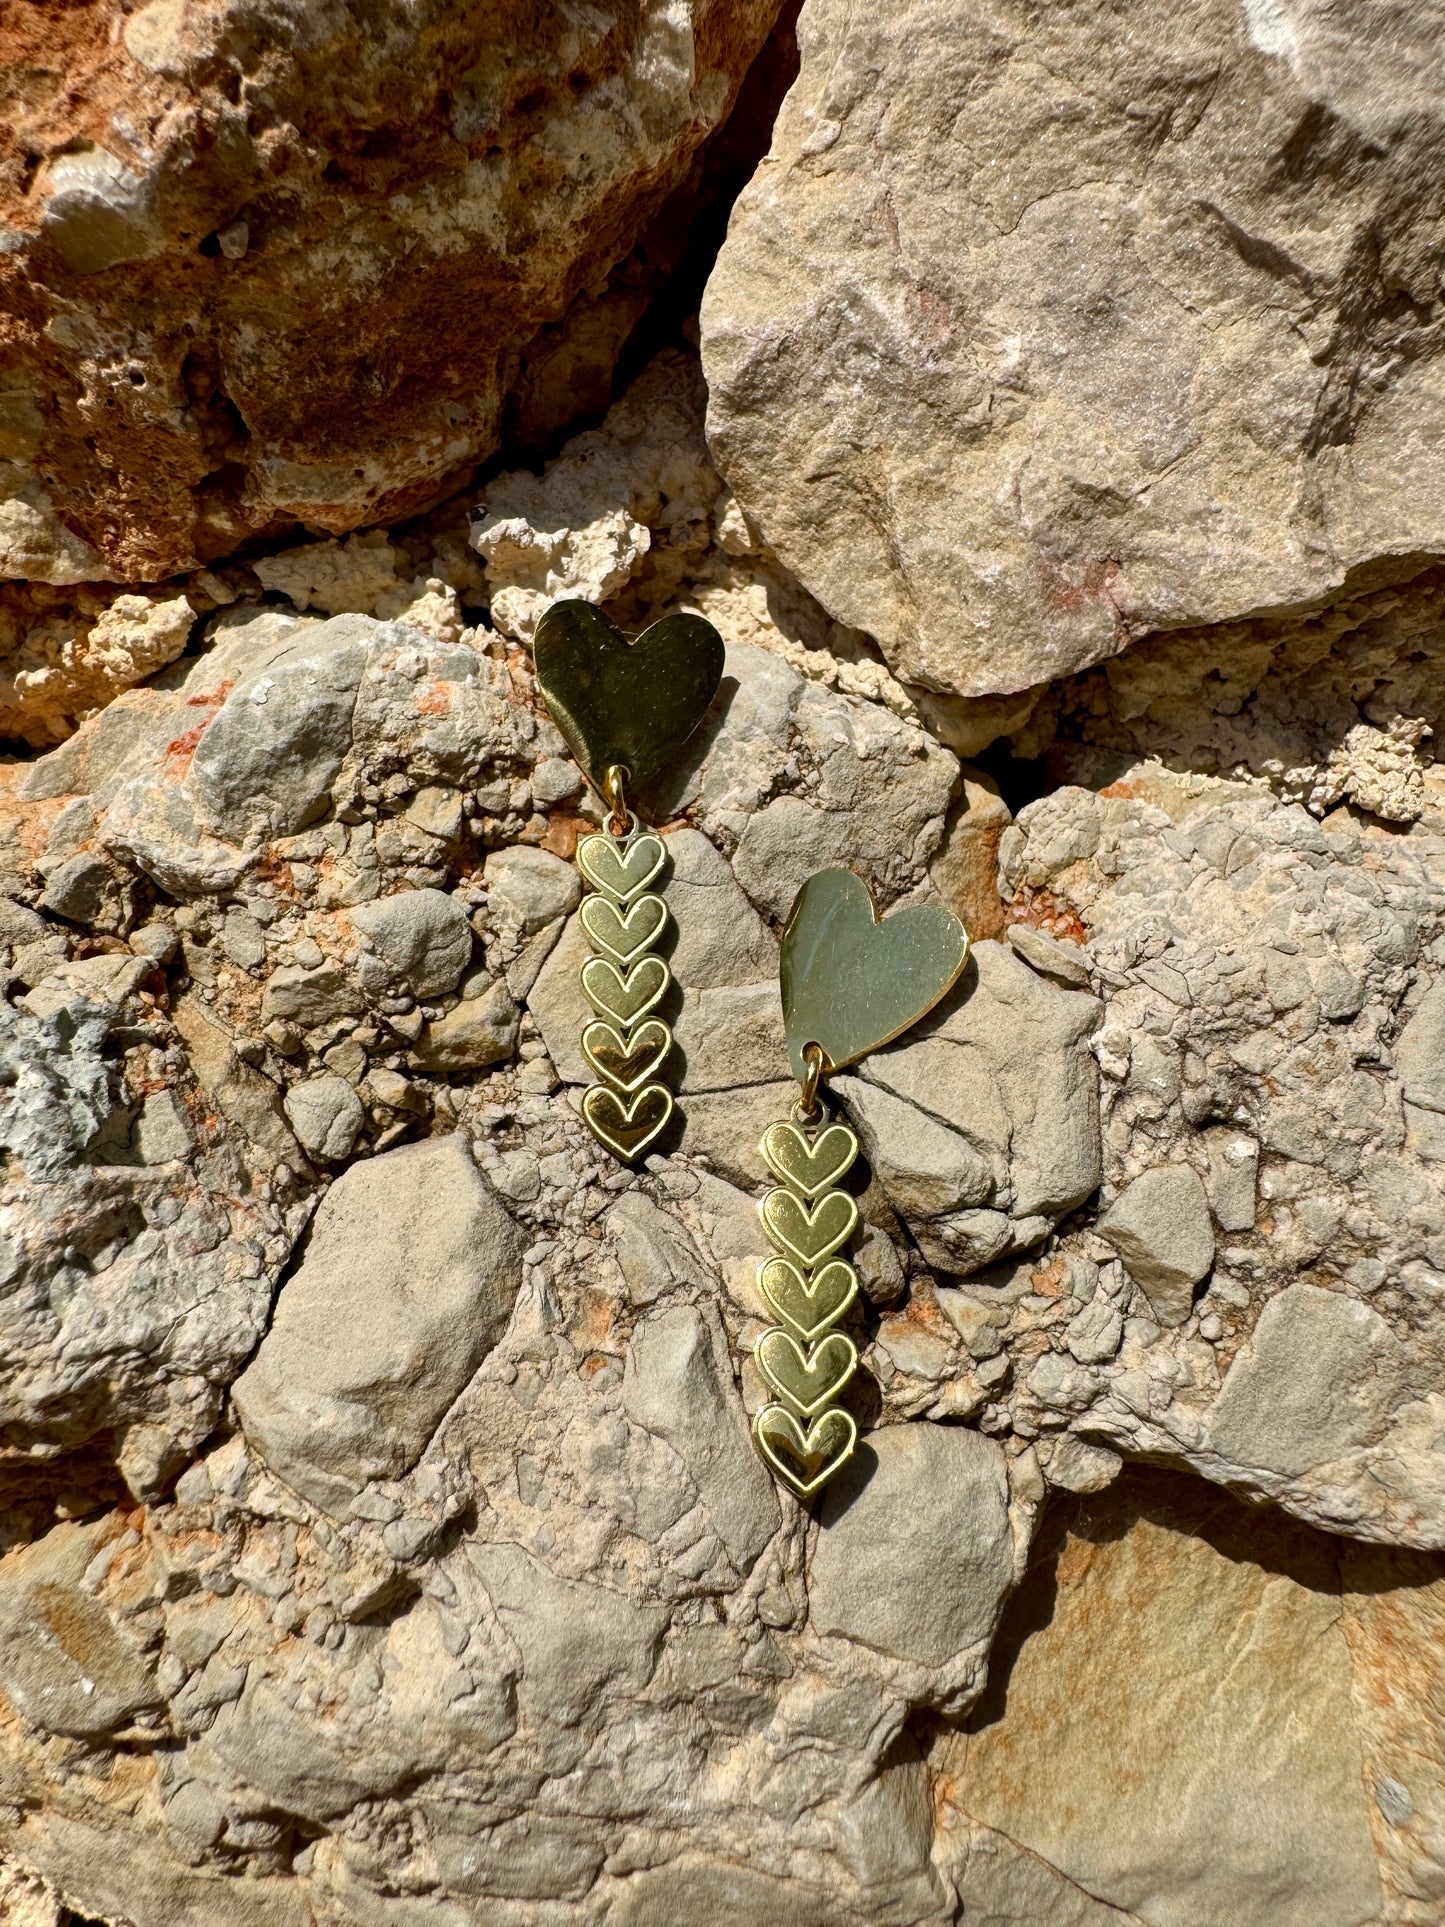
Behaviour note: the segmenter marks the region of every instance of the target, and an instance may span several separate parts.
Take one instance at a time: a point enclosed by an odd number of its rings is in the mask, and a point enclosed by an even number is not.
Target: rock
[[[0,730],[43,750],[66,739],[82,721],[100,711],[120,693],[151,676],[182,655],[197,615],[188,597],[121,594],[107,600],[104,591],[87,590],[27,624],[15,650],[5,650],[0,678]],[[24,574],[36,579],[79,581],[100,572],[99,556],[87,556],[78,574],[72,574],[63,549],[49,567],[59,563],[59,575],[45,570],[12,569],[0,532],[0,575]]]
[[[358,906],[352,913],[352,922],[369,944],[387,981],[404,984],[418,998],[432,997],[454,989],[471,956],[472,934],[463,905],[442,891],[424,888],[400,893]]]
[[[1076,1493],[1094,1493],[1110,1485],[1122,1470],[1123,1462],[1119,1455],[1105,1447],[1089,1443],[1073,1434],[1064,1434],[1055,1441],[1048,1461],[1047,1474],[1050,1485]]]
[[[677,932],[669,963],[680,983],[689,989],[710,990],[757,984],[777,985],[777,942],[741,889],[730,865],[709,838],[698,831],[684,827],[667,837],[668,867],[665,896]]]
[[[640,234],[661,213],[652,248],[669,263],[696,208],[693,171],[698,148],[728,117],[744,75],[766,39],[776,8],[754,3],[725,13],[701,0],[663,28],[650,17],[581,37],[503,6],[484,24],[454,10],[435,46],[411,27],[399,39],[344,16],[315,22],[304,41],[239,11],[194,20],[155,0],[127,16],[105,55],[63,87],[47,82],[26,109],[35,173],[4,205],[35,302],[14,346],[7,573],[60,584],[88,578],[156,582],[264,533],[365,528],[423,507],[497,448],[507,396],[539,446],[579,407],[601,399],[650,274]],[[222,60],[268,75],[268,127],[250,125],[215,75]],[[282,301],[297,339],[328,342],[326,353],[297,362],[252,337],[252,317]],[[102,409],[88,407],[85,341],[125,342]],[[341,158],[354,125],[387,147],[383,172],[349,171]],[[140,145],[110,123],[122,101],[168,132]],[[389,370],[371,397],[364,434],[350,401],[359,370]],[[41,36],[26,57],[41,73],[67,66],[66,41]],[[185,129],[203,122],[226,129],[201,166]],[[184,404],[186,357],[208,369],[206,394]],[[333,156],[336,176],[322,185],[302,153]],[[505,76],[487,77],[488,48],[509,47]],[[63,391],[74,399],[56,416],[35,397]],[[585,179],[555,157],[586,148]],[[365,263],[364,293],[336,262]],[[70,346],[53,329],[62,310],[75,324]],[[288,211],[279,222],[262,202],[275,191]],[[411,75],[406,101],[393,93],[399,72]]]
[[[1214,1259],[1214,1238],[1204,1185],[1196,1172],[1185,1164],[1159,1166],[1138,1176],[1098,1220],[1098,1232],[1119,1252],[1134,1279],[1148,1297],[1158,1319],[1166,1325],[1182,1324],[1192,1309],[1193,1287],[1208,1274]]]
[[[129,1722],[135,1714],[155,1707],[159,1700],[149,1669],[121,1634],[105,1608],[77,1584],[98,1547],[98,1534],[62,1524],[40,1541],[0,1562],[0,1687],[22,1717],[47,1732],[78,1737],[97,1736]]]
[[[1259,1147],[1253,1139],[1227,1128],[1217,1128],[1202,1134],[1209,1153],[1210,1171],[1206,1184],[1211,1212],[1221,1228],[1228,1232],[1247,1232],[1253,1229],[1255,1221]]]
[[[1223,1920],[1249,1927],[1359,1927],[1380,1917],[1380,1883],[1367,1815],[1361,1729],[1351,1684],[1353,1629],[1344,1623],[1335,1549],[1323,1536],[1206,1491],[1194,1481],[1155,1473],[1128,1475],[1095,1500],[1061,1514],[1037,1553],[1035,1570],[1014,1603],[1021,1643],[989,1718],[947,1748],[957,1804],[972,1824],[1015,1844],[1072,1885],[1127,1917],[1163,1921]]]
[[[187,1156],[195,1144],[195,1135],[187,1110],[174,1091],[164,1090],[151,1094],[146,1100],[135,1128],[136,1144],[143,1163],[153,1165],[169,1163]]]
[[[239,844],[253,825],[274,836],[293,834],[326,810],[335,778],[350,745],[352,721],[360,680],[366,666],[369,628],[346,616],[308,627],[301,639],[235,685],[201,735],[191,764],[191,787],[203,820],[220,837]]]
[[[521,1650],[523,1671],[518,1697],[532,1715],[567,1726],[595,1716],[607,1694],[640,1690],[651,1677],[666,1620],[663,1608],[635,1604],[604,1588],[561,1579],[517,1545],[470,1542],[466,1554],[480,1576],[503,1627]]]
[[[686,1095],[698,1091],[733,1091],[786,1070],[788,1058],[777,986],[775,982],[685,991],[673,1028],[676,1048],[682,1062],[678,1089]]]
[[[442,1415],[504,1330],[520,1280],[521,1238],[506,1211],[475,1167],[462,1139],[453,1136],[406,1147],[352,1166],[330,1190],[317,1214],[303,1263],[282,1290],[268,1335],[232,1393],[247,1435],[283,1478],[325,1511],[338,1511],[370,1478],[395,1476],[417,1462]]]
[[[733,1387],[723,1331],[691,1306],[676,1305],[654,1311],[638,1325],[624,1372],[622,1398],[628,1417],[667,1442],[681,1459],[731,1560],[740,1573],[747,1573],[781,1522],[773,1481],[752,1446],[742,1405]]]
[[[1096,1075],[1087,1042],[1100,1010],[1094,998],[1049,985],[998,943],[980,942],[956,992],[906,1039],[866,1059],[858,1074],[836,1082],[890,1201],[921,1242],[931,1263],[962,1273],[1041,1240],[1058,1217],[1088,1196],[1100,1178]]]
[[[440,1019],[425,1024],[414,1049],[413,1060],[420,1068],[436,1071],[477,1068],[506,1061],[516,1049],[521,1016],[506,981],[498,981],[471,995],[466,995]]]
[[[626,1191],[608,1211],[604,1225],[613,1243],[630,1302],[648,1306],[678,1285],[707,1289],[711,1279],[698,1251],[681,1226],[640,1191]]]
[[[949,813],[943,843],[929,865],[929,876],[943,901],[959,916],[973,941],[1004,936],[1004,918],[997,885],[998,844],[1012,817],[993,779],[967,763],[960,768],[961,792]],[[949,747],[958,747],[949,737]]]
[[[1026,924],[1014,924],[1009,927],[1007,934],[1012,948],[1032,967],[1043,975],[1071,987],[1089,989],[1090,980],[1087,956],[1078,946],[1058,941]]]
[[[329,1723],[311,1718],[307,1709],[293,1705],[276,1686],[259,1676],[248,1681],[236,1704],[223,1712],[205,1740],[202,1762],[216,1761],[238,1773],[281,1810],[320,1823],[346,1812],[363,1798],[388,1793],[407,1773],[408,1763],[386,1747],[358,1748]]]
[[[545,850],[521,846],[512,846],[490,853],[484,869],[489,908],[530,936],[557,918],[569,915],[577,908],[581,893],[581,881],[575,868]]]
[[[111,876],[107,866],[89,852],[78,852],[49,872],[41,904],[51,913],[80,924],[92,923],[100,907]]]
[[[1387,1323],[1369,1306],[1342,1295],[1302,1284],[1290,1287],[1264,1308],[1247,1350],[1237,1358],[1213,1407],[1208,1435],[1214,1450],[1232,1461],[1296,1477],[1377,1443],[1387,1429],[1408,1380],[1403,1350]]]
[[[1407,256],[1419,221],[1417,145],[1427,100],[1415,61],[1436,62],[1434,42],[1379,41],[1359,19],[1334,28],[1307,21],[1287,44],[1236,9],[1016,20],[1003,25],[968,0],[928,0],[902,37],[835,0],[813,11],[771,152],[740,199],[702,307],[710,443],[750,522],[832,615],[873,635],[903,679],[973,695],[1016,691],[1113,655],[1140,634],[1317,600],[1366,560],[1438,549],[1441,495],[1429,441],[1440,405],[1424,367],[1386,406],[1340,417],[1352,457],[1346,471],[1314,436],[1322,342],[1348,304],[1347,238],[1377,221]],[[1357,199],[1342,201],[1331,161],[1290,145],[1310,115],[1347,127],[1362,166]],[[1319,551],[1282,509],[1300,487],[1313,491],[1331,533]],[[1273,409],[1290,395],[1267,447],[1251,435],[1252,408]],[[1223,315],[1248,316],[1222,364],[1217,331]],[[1382,313],[1366,324],[1370,342],[1386,353],[1394,323]],[[880,193],[899,222],[885,242],[875,226]],[[1091,101],[1087,133],[1061,135],[1084,97]],[[1309,237],[1329,231],[1337,251],[1313,255]],[[1132,110],[1148,96],[1160,117],[1146,122]]]
[[[149,974],[150,966],[147,960],[120,955],[104,954],[61,964],[49,972],[23,999],[23,1008],[35,1017],[49,1017],[74,1004],[87,1003],[115,1007],[123,1006]]]
[[[286,1114],[304,1151],[323,1162],[335,1162],[348,1156],[364,1122],[364,1111],[354,1089],[343,1077],[328,1076],[310,1079],[289,1088],[283,1101]]]
[[[290,1019],[310,1029],[361,1010],[362,997],[354,977],[338,962],[328,962],[311,969],[293,965],[282,965],[272,972],[266,983],[262,1003],[262,1014],[267,1020]]]
[[[1403,1086],[1406,1102],[1434,1112],[1445,1112],[1445,979],[1437,979],[1412,1013],[1395,1046],[1395,1067]]]
[[[809,1579],[810,1614],[815,1632],[855,1640],[894,1657],[938,1669],[971,1665],[978,1680],[1014,1571],[1003,1454],[995,1443],[972,1431],[920,1424],[889,1427],[861,1443],[849,1467],[825,1488]]]

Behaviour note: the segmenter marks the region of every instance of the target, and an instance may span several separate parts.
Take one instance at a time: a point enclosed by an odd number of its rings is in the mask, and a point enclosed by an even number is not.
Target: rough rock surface
[[[1381,1921],[1424,1922],[1437,1914],[1442,1887],[1437,1767],[1410,1755],[1420,1705],[1438,1722],[1438,1661],[1428,1647],[1441,1608],[1439,1562],[1337,1542],[1179,1478],[1158,1473],[1128,1476],[1107,1493],[1068,1508],[1036,1541],[1032,1568],[999,1633],[998,1681],[962,1733],[944,1737],[935,1756],[948,1789],[944,1856],[956,1867],[967,1919],[1068,1923],[1068,1927],[1183,1926],[1227,1920],[1239,1927],[1361,1927]]]
[[[1385,32],[1371,7],[1299,4],[1035,8],[918,0],[900,14],[812,0],[800,24],[801,67],[765,161],[739,202],[702,308],[712,446],[744,509],[779,556],[835,618],[871,633],[904,680],[974,696],[1016,691],[1112,655],[1143,633],[1299,605],[1335,592],[1360,565],[1429,553],[1445,541],[1439,344],[1431,322],[1441,255],[1433,208],[1445,170],[1440,121],[1441,44],[1434,10],[1392,9]]]
[[[1232,681],[1191,709],[1163,644],[1027,699],[1043,763],[986,777],[953,754],[966,708],[916,707],[867,641],[822,614],[747,524],[706,455],[695,360],[671,350],[553,463],[383,538],[300,544],[186,588],[203,619],[179,661],[0,778],[5,1419],[0,1441],[0,1904],[28,1927],[58,1927],[58,1902],[127,1927],[717,1927],[777,1918],[831,1927],[1237,1927],[1435,1927],[1442,1894],[1440,1311],[1445,1280],[1445,809],[1419,732],[1402,816],[1301,787],[1349,716],[1426,715],[1433,645],[1429,574],[1321,617],[1220,632]],[[930,1021],[834,1083],[861,1136],[856,1469],[809,1512],[773,1484],[746,1435],[758,1403],[760,1130],[789,1106],[776,989],[779,921],[807,869],[845,861],[891,906],[940,892],[971,918],[973,966]],[[639,1173],[618,1169],[581,1127],[576,842],[596,813],[536,697],[524,637],[548,597],[590,588],[596,555],[622,559],[605,606],[632,629],[677,606],[706,609],[728,641],[725,685],[694,746],[643,805],[668,849],[680,1122]]]
[[[100,0],[77,10],[32,10],[7,28],[8,111],[0,165],[1,283],[10,332],[0,425],[0,576],[43,582],[154,581],[296,524],[339,533],[422,507],[498,447],[507,400],[544,440],[578,407],[578,385],[602,392],[650,277],[645,253],[609,296],[608,279],[673,190],[695,187],[694,155],[725,119],[778,11],[775,0],[624,7],[543,16],[505,0],[481,10],[439,1],[414,14],[372,18],[341,6],[308,11],[304,25],[252,6],[159,0],[132,9]]]

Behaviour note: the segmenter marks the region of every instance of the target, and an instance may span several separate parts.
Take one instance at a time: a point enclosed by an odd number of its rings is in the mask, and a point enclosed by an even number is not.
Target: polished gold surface
[[[781,1122],[769,1126],[759,1146],[760,1153],[778,1178],[809,1200],[841,1181],[858,1156],[858,1138],[848,1126],[833,1121],[821,1130],[806,1132],[795,1123]]]
[[[724,647],[717,630],[701,616],[683,613],[666,616],[631,642],[603,611],[578,598],[554,602],[537,624],[533,653],[538,685],[548,709],[590,781],[601,790],[613,765],[623,770],[634,792],[672,760],[705,715],[718,689],[724,665]]]
[[[780,968],[785,1029],[794,1075],[805,1076],[804,1049],[812,1041],[823,1047],[827,1070],[838,1071],[901,1034],[936,1005],[963,973],[969,943],[961,922],[938,901],[901,908],[879,921],[866,885],[849,869],[835,868],[815,873],[798,892],[783,933]]]
[[[603,1020],[594,1020],[584,1026],[580,1040],[583,1057],[596,1075],[620,1092],[631,1094],[659,1073],[672,1047],[673,1039],[669,1027],[659,1020],[649,1018],[628,1033]]]
[[[859,1356],[852,1338],[834,1328],[855,1301],[858,1281],[852,1265],[835,1255],[857,1227],[859,1210],[852,1195],[836,1187],[858,1157],[858,1138],[847,1125],[829,1121],[820,1113],[816,1125],[795,1118],[768,1127],[759,1151],[782,1184],[768,1192],[758,1207],[764,1228],[779,1255],[763,1260],[757,1273],[760,1291],[780,1322],[758,1336],[754,1361],[777,1399],[756,1414],[753,1431],[759,1450],[777,1475],[801,1497],[809,1497],[849,1457],[856,1439],[855,1421],[842,1409],[826,1409],[846,1388],[856,1370]]]
[[[659,958],[649,955],[641,958],[624,973],[606,958],[590,958],[582,967],[582,985],[587,998],[601,1014],[624,1026],[631,1026],[652,1010],[662,998],[671,982],[669,969]]]
[[[836,1190],[828,1192],[811,1207],[788,1189],[778,1188],[767,1192],[759,1208],[765,1230],[777,1248],[800,1266],[809,1270],[825,1262],[851,1235],[858,1221],[858,1206],[849,1194]]]
[[[600,1082],[584,1092],[581,1109],[585,1122],[602,1145],[625,1163],[639,1160],[666,1127],[675,1109],[672,1092],[658,1079],[674,1043],[670,1026],[653,1013],[673,981],[666,964],[650,951],[667,933],[668,915],[664,899],[646,889],[663,871],[667,855],[661,839],[639,828],[627,805],[619,780],[607,784],[618,834],[605,831],[584,838],[578,849],[579,866],[594,889],[581,908],[580,921],[597,954],[586,961],[580,972],[582,989],[598,1015],[584,1026],[580,1040],[583,1057]]]
[[[673,1095],[664,1085],[654,1083],[646,1085],[630,1099],[601,1084],[589,1087],[582,1097],[583,1117],[596,1138],[619,1159],[628,1162],[638,1159],[667,1125],[674,1107]]]
[[[808,1419],[842,1392],[855,1372],[859,1356],[850,1337],[833,1330],[806,1351],[786,1329],[775,1327],[768,1329],[758,1341],[755,1354],[757,1364],[771,1387],[801,1416]]]
[[[761,1452],[776,1474],[802,1498],[810,1497],[849,1460],[856,1444],[857,1432],[853,1416],[839,1406],[826,1410],[806,1429],[787,1407],[777,1403],[764,1406],[754,1419],[754,1433]]]
[[[598,891],[589,896],[581,906],[580,919],[592,948],[620,966],[626,966],[658,941],[666,928],[668,912],[662,898],[650,893],[637,897],[624,911]]]
[[[636,833],[629,841],[620,841],[598,831],[580,839],[576,855],[579,869],[589,884],[625,905],[641,894],[660,875],[666,860],[666,849],[661,839],[649,832]]]
[[[764,1260],[757,1269],[758,1288],[775,1315],[806,1343],[810,1343],[845,1314],[857,1295],[857,1276],[851,1264],[835,1258],[814,1272],[810,1278],[787,1258],[777,1256]]]

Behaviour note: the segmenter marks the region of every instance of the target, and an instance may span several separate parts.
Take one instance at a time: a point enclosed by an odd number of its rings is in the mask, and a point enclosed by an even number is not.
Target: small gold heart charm
[[[852,1415],[837,1406],[822,1413],[805,1433],[797,1418],[782,1404],[768,1404],[757,1413],[753,1431],[762,1454],[775,1471],[800,1497],[807,1497],[825,1483],[851,1456],[858,1436]]]
[[[850,1237],[858,1221],[857,1203],[845,1192],[831,1191],[811,1210],[791,1192],[781,1188],[768,1191],[759,1208],[763,1224],[773,1242],[807,1271],[819,1265]]]
[[[779,1122],[768,1127],[758,1150],[778,1178],[806,1198],[812,1198],[840,1182],[858,1156],[857,1136],[847,1126],[834,1122],[818,1130],[805,1130],[791,1122]]]
[[[673,1041],[670,1029],[658,1019],[647,1019],[625,1038],[612,1024],[599,1020],[590,1021],[581,1032],[581,1049],[585,1060],[595,1073],[621,1092],[632,1093],[654,1076],[664,1063]]]
[[[646,1084],[629,1103],[606,1085],[595,1085],[588,1088],[582,1097],[582,1111],[589,1128],[602,1144],[622,1161],[629,1162],[638,1159],[667,1125],[674,1109],[672,1093],[662,1084]]]
[[[599,1012],[628,1028],[654,1007],[665,993],[671,980],[668,968],[658,957],[648,955],[642,958],[623,976],[613,964],[603,958],[590,958],[583,966],[581,980],[584,993]]]
[[[760,1291],[775,1313],[808,1344],[846,1312],[857,1294],[857,1281],[853,1266],[837,1258],[820,1268],[808,1282],[794,1265],[785,1258],[772,1257],[758,1266],[757,1279]]]
[[[590,883],[625,905],[640,895],[659,875],[666,860],[666,851],[661,839],[650,833],[637,834],[624,848],[613,838],[599,832],[583,837],[577,847],[576,858],[579,868]]]
[[[856,1370],[858,1354],[850,1338],[839,1332],[830,1333],[805,1354],[792,1335],[778,1327],[764,1332],[756,1345],[755,1357],[761,1371],[775,1391],[795,1407],[802,1417],[809,1417],[841,1392]]]
[[[638,897],[623,915],[604,895],[588,895],[581,908],[580,920],[592,946],[620,966],[625,966],[651,947],[664,932],[668,914],[663,899],[653,893]]]

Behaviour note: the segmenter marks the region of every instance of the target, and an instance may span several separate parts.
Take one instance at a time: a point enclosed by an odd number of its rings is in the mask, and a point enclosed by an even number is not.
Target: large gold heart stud
[[[805,1130],[790,1121],[772,1124],[764,1134],[758,1150],[778,1178],[808,1199],[838,1184],[858,1156],[858,1139],[849,1127],[833,1122],[818,1130]]]
[[[851,1264],[835,1259],[821,1267],[809,1282],[789,1260],[775,1256],[758,1265],[757,1280],[761,1293],[777,1315],[808,1344],[844,1314],[857,1294],[857,1277]]]
[[[600,787],[610,766],[625,767],[631,789],[638,789],[669,762],[701,721],[716,694],[724,666],[724,645],[716,629],[700,615],[681,613],[662,618],[631,642],[609,617],[586,601],[570,598],[554,603],[538,621],[533,647],[537,682],[551,715],[589,778]]]
[[[968,939],[961,923],[941,902],[927,902],[898,910],[879,921],[866,885],[848,869],[834,868],[817,872],[798,890],[781,941],[780,972],[785,1028],[794,1075],[804,1076],[804,1046],[815,1041],[826,1053],[826,1069],[839,1070],[895,1038],[933,1008],[959,978],[967,959]]]
[[[806,1419],[839,1394],[852,1377],[857,1365],[857,1351],[851,1340],[843,1333],[831,1332],[806,1353],[789,1333],[776,1326],[763,1333],[756,1346],[755,1358],[766,1380]]]
[[[788,1407],[776,1403],[763,1406],[754,1419],[754,1431],[760,1450],[775,1472],[801,1497],[807,1498],[850,1458],[856,1443],[857,1431],[852,1415],[837,1406],[821,1414],[806,1432]]]
[[[605,1085],[593,1085],[583,1093],[582,1110],[589,1127],[602,1144],[624,1162],[637,1160],[668,1124],[674,1108],[672,1093],[663,1085],[654,1083],[643,1087],[629,1102]]]
[[[591,958],[584,964],[581,974],[582,987],[589,1000],[598,1011],[625,1027],[630,1026],[654,1007],[665,993],[671,980],[667,966],[657,956],[644,956],[624,975],[610,962],[602,958]]]
[[[650,833],[639,834],[621,848],[616,840],[600,832],[581,838],[576,851],[577,865],[590,883],[625,904],[642,893],[658,876],[666,860],[666,851],[661,839]]]
[[[647,1019],[626,1038],[611,1024],[600,1020],[589,1021],[581,1033],[581,1050],[586,1061],[597,1075],[625,1094],[636,1091],[659,1071],[667,1056],[673,1040],[670,1029],[658,1019]]]
[[[781,1188],[769,1190],[758,1209],[768,1235],[782,1251],[807,1271],[823,1263],[852,1233],[858,1221],[858,1208],[852,1197],[841,1191],[828,1192],[812,1210],[789,1191]]]
[[[625,966],[655,943],[667,925],[667,909],[661,897],[649,893],[638,897],[623,914],[602,894],[592,894],[583,902],[580,914],[582,925],[594,949],[603,953],[619,966]]]

